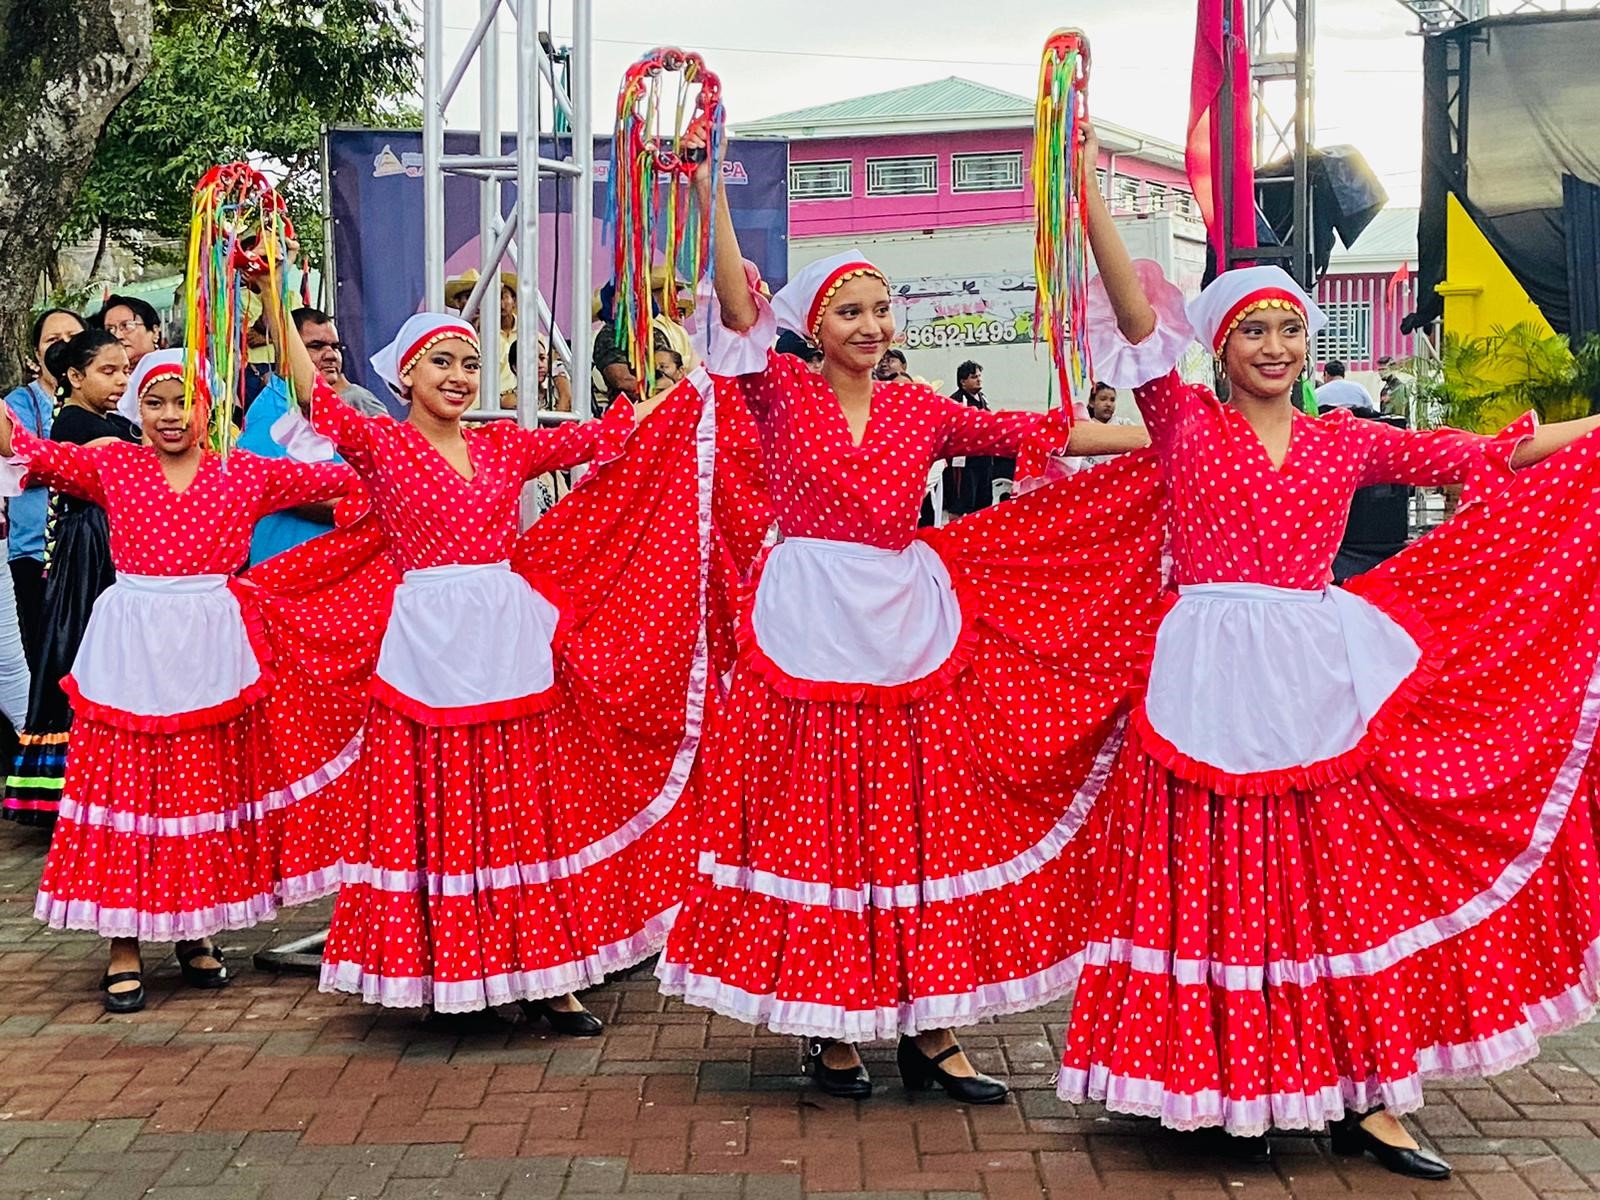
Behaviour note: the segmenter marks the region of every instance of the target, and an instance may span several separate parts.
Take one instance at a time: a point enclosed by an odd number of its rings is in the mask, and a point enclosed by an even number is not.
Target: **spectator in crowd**
[[[780,330],[775,347],[778,352],[792,355],[803,360],[813,372],[821,372],[824,355],[820,347],[801,335],[791,330]]]
[[[666,388],[681,381],[685,374],[683,360],[678,351],[668,348],[657,348],[654,352],[654,364],[659,388]]]
[[[1098,423],[1119,426],[1132,426],[1140,423],[1129,418],[1116,416],[1118,397],[1117,389],[1109,383],[1095,382],[1086,406],[1088,418]],[[1069,460],[1074,470],[1082,470],[1115,460],[1118,455],[1100,455],[1096,456],[1079,456]]]
[[[1013,479],[1015,471],[1015,458],[990,456],[968,456],[952,461],[944,474],[944,509],[957,516],[979,511],[995,503],[995,481]],[[988,411],[990,407],[983,391],[982,364],[968,359],[957,367],[957,387],[950,397],[970,407]],[[889,351],[897,356],[903,373],[905,358],[894,351]],[[883,370],[884,362],[880,359],[879,369]]]
[[[126,352],[130,371],[144,355],[162,348],[161,325],[158,311],[145,300],[137,297],[113,295],[105,300],[100,310],[88,322],[90,327],[104,330],[116,338]]]
[[[1373,409],[1372,399],[1366,388],[1347,379],[1345,363],[1337,360],[1330,360],[1325,364],[1324,371],[1325,382],[1315,390],[1319,413],[1324,414],[1337,408],[1356,409]]]
[[[388,416],[388,409],[370,391],[350,383],[342,374],[343,348],[333,319],[319,310],[305,306],[295,310],[291,316],[321,378],[346,405],[368,416]],[[268,514],[258,521],[251,539],[250,566],[327,532],[333,522],[333,503],[317,503]],[[243,415],[243,429],[237,443],[238,447],[264,458],[284,458],[289,452],[272,438],[272,425],[289,411],[290,403],[286,381],[269,366]]]
[[[883,353],[873,376],[878,380],[885,382],[915,382],[908,370],[908,361],[906,355],[898,349],[890,348]]]
[[[1088,404],[1088,411],[1090,418],[1100,423],[1111,424],[1116,423],[1117,391],[1112,385],[1102,382],[1095,382]]]
[[[539,401],[538,407],[543,411],[572,412],[572,397],[569,374],[565,363],[554,357],[545,335],[540,334],[537,341],[539,356],[537,367],[537,393]],[[509,358],[509,364],[514,376],[518,368],[517,346],[513,342]]]
[[[367,389],[351,382],[343,371],[346,346],[340,339],[334,318],[316,308],[302,307],[293,311],[292,318],[321,377],[344,402],[357,411],[369,416],[388,415],[388,410],[381,400]]]
[[[498,316],[500,329],[498,347],[499,368],[497,389],[502,409],[516,409],[516,377],[510,354],[517,337],[517,300],[518,276],[511,272],[501,272],[498,302]],[[469,269],[460,276],[446,282],[445,302],[448,307],[458,312],[463,309],[480,277],[477,269]],[[476,324],[480,330],[495,308],[486,294],[480,302]]]
[[[37,669],[43,634],[42,614],[46,524],[49,488],[35,484],[9,501],[9,565],[27,661],[31,669]],[[40,313],[29,330],[34,380],[11,391],[3,400],[17,422],[38,437],[50,437],[59,383],[45,365],[48,348],[81,333],[86,325],[75,312],[56,307]]]
[[[601,378],[605,402],[624,394],[637,399],[655,390],[637,379],[623,347],[618,344],[615,323],[615,284],[610,281],[599,290],[594,309],[596,318],[601,324],[593,346],[593,369]],[[654,351],[671,350],[677,353],[686,371],[699,363],[688,330],[663,312],[661,302],[669,285],[677,288],[676,303],[679,313],[691,313],[694,306],[693,294],[685,283],[658,266],[652,269],[652,366]]]

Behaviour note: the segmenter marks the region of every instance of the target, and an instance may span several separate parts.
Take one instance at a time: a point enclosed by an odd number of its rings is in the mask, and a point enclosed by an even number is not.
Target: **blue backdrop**
[[[421,132],[333,128],[327,135],[336,274],[335,314],[346,346],[345,373],[380,395],[386,394],[370,368],[369,354],[389,341],[404,319],[421,307],[424,290]],[[787,145],[781,142],[733,140],[724,167],[731,214],[745,255],[756,263],[774,291],[787,280]],[[553,310],[565,336],[570,303],[567,265],[579,250],[570,219],[572,180],[541,182],[539,259],[542,290],[548,300],[555,282]],[[456,276],[480,264],[477,239],[478,183],[474,178],[450,177],[446,183],[446,276]],[[612,277],[611,251],[601,237],[610,154],[610,138],[595,139],[595,158],[601,178],[594,183],[595,223],[583,245],[593,256],[593,279],[596,290]],[[477,133],[447,133],[446,153],[477,154]],[[547,138],[539,151],[545,157],[562,157],[565,151]],[[504,187],[506,212],[514,201],[515,187]],[[504,153],[515,150],[508,137]]]

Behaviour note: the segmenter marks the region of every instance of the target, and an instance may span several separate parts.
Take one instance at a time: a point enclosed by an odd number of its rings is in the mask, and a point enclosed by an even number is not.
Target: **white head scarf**
[[[827,306],[838,286],[848,279],[860,274],[870,274],[888,283],[884,273],[864,257],[859,249],[852,249],[804,266],[772,297],[771,304],[779,325],[814,339]]]
[[[1308,338],[1313,337],[1327,325],[1327,317],[1311,297],[1281,268],[1269,265],[1235,269],[1222,273],[1187,305],[1187,314],[1198,339],[1215,353],[1220,353],[1227,338],[1245,315],[1262,307],[1292,308],[1299,311],[1306,320]]]
[[[391,343],[373,354],[370,361],[374,369],[396,395],[403,398],[400,377],[437,342],[451,338],[460,338],[478,347],[478,334],[471,324],[455,314],[419,313],[411,316],[403,324]]]
[[[143,393],[158,380],[171,377],[182,379],[184,375],[184,349],[168,349],[146,353],[134,367],[125,390],[117,403],[117,412],[137,428],[142,427],[141,404]]]

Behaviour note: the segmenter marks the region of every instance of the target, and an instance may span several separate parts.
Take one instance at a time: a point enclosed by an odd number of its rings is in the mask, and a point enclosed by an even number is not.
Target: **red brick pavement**
[[[1349,1195],[1507,1200],[1600,1194],[1600,1028],[1589,1026],[1549,1041],[1539,1062],[1490,1082],[1468,1081],[1435,1088],[1416,1124],[1458,1167],[1449,1184],[1408,1184],[1367,1163],[1331,1159],[1323,1139],[1276,1137],[1273,1167],[1238,1167],[1152,1124],[1058,1103],[1052,1087],[1064,1006],[981,1025],[963,1039],[980,1066],[1008,1077],[1016,1092],[1006,1105],[972,1109],[899,1091],[887,1047],[868,1051],[881,1092],[866,1104],[826,1100],[802,1082],[796,1043],[660,999],[646,971],[594,991],[586,1000],[609,1024],[603,1039],[568,1041],[514,1022],[493,1033],[457,1036],[424,1028],[414,1013],[376,1011],[352,999],[320,995],[309,977],[261,973],[245,965],[256,947],[316,926],[323,911],[294,913],[278,926],[226,938],[238,978],[220,994],[183,990],[166,946],[149,951],[150,1008],[130,1018],[106,1017],[93,990],[104,964],[95,938],[43,932],[29,915],[43,841],[35,832],[0,825],[0,1199],[270,1200],[634,1196],[808,1200],[1059,1200]]]

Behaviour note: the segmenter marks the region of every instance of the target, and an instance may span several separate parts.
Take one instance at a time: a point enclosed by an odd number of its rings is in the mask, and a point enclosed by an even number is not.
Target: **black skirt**
[[[70,703],[59,682],[70,673],[96,599],[116,580],[110,552],[108,520],[103,508],[68,496],[53,499],[52,534],[42,604],[43,630],[39,669],[33,673],[26,727],[19,733],[20,745],[6,788],[1,817],[28,824],[53,825],[65,772],[71,716]]]

